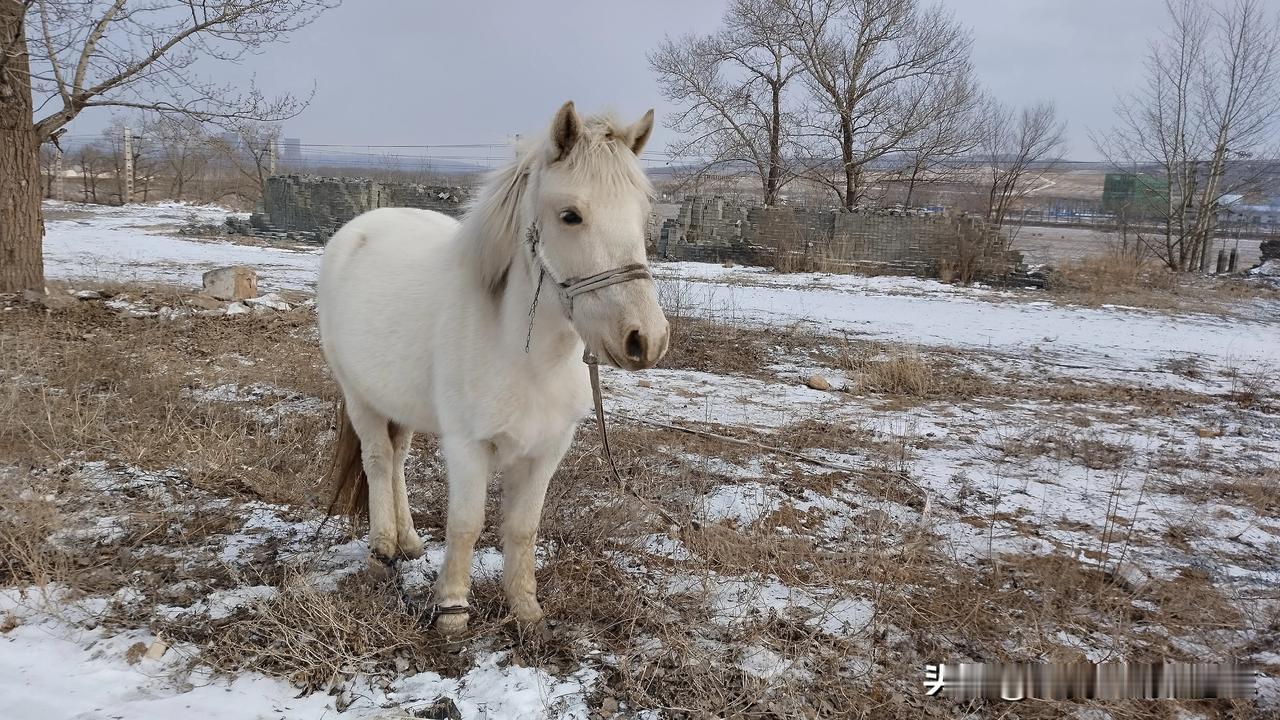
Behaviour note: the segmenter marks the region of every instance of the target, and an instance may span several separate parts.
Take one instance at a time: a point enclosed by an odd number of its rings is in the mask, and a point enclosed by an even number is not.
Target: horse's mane
[[[499,295],[505,287],[507,275],[526,230],[522,207],[532,180],[552,159],[550,133],[542,133],[540,139],[523,141],[517,146],[515,161],[489,174],[464,216],[459,240],[470,247],[472,260],[484,287],[493,295]],[[631,149],[626,126],[609,114],[584,117],[582,134],[567,155],[553,161],[568,169],[573,180],[586,186],[608,188],[617,192],[639,192],[652,197],[652,186]]]

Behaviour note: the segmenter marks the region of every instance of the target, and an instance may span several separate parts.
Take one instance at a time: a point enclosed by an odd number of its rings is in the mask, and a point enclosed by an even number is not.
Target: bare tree
[[[54,194],[56,159],[57,149],[51,146],[42,146],[40,149],[40,164],[44,179],[44,183],[42,191],[42,196],[47,199],[53,198]]]
[[[0,239],[0,292],[43,289],[38,147],[56,138],[65,125],[87,108],[107,106],[185,114],[205,119],[280,119],[295,114],[303,104],[291,96],[268,99],[252,88],[244,92],[201,79],[194,69],[198,58],[235,61],[309,23],[336,0],[154,0],[126,5],[126,0],[0,0],[0,149]],[[32,91],[56,108],[33,122]]]
[[[938,89],[969,73],[971,38],[941,6],[923,7],[920,0],[773,0],[788,20],[787,41],[806,69],[805,78],[813,100],[813,119],[808,123],[813,157],[838,157],[838,178],[832,181],[827,161],[812,165],[815,178],[831,185],[847,209],[855,207],[866,190],[863,180],[866,169],[877,160],[903,149],[905,141],[937,122],[939,113],[948,114],[952,111],[931,101],[949,96]]]
[[[677,39],[666,38],[649,57],[650,67],[657,73],[664,97],[683,107],[680,112],[669,117],[666,125],[691,138],[670,147],[672,156],[699,156],[708,160],[698,171],[702,172],[747,166],[759,180],[765,206],[776,205],[781,189],[795,177],[788,150],[792,140],[794,121],[787,105],[791,83],[802,68],[781,36],[785,29],[784,18],[771,0],[733,0],[727,8],[720,31],[708,36],[685,35]]]
[[[81,177],[82,193],[81,199],[85,202],[99,203],[98,188],[98,179],[105,169],[111,166],[111,162],[99,144],[91,143],[80,146],[75,152],[74,159],[77,170]]]
[[[270,123],[247,121],[241,121],[231,124],[231,132],[214,140],[212,145],[218,158],[230,165],[234,172],[250,182],[253,189],[249,195],[255,200],[261,198],[265,191],[267,178],[270,174],[271,155],[280,135],[279,126]]]
[[[1261,0],[1231,0],[1214,9],[1194,0],[1166,0],[1169,27],[1149,48],[1143,85],[1121,98],[1117,106],[1118,126],[1109,133],[1094,139],[1097,146],[1117,167],[1136,174],[1149,168],[1157,176],[1162,197],[1154,218],[1159,232],[1142,238],[1171,270],[1207,270],[1224,196],[1254,191],[1267,164],[1254,161],[1277,153],[1276,134],[1280,124],[1280,14],[1268,18]]]
[[[956,76],[950,83],[935,85],[936,96],[929,99],[929,114],[935,119],[913,135],[903,139],[902,162],[899,176],[904,177],[907,186],[903,205],[911,207],[918,187],[922,185],[955,180],[959,169],[956,161],[972,154],[981,144],[983,96],[967,73]]]
[[[106,153],[115,177],[115,202],[124,203],[127,171],[131,172],[131,181],[135,198],[145,202],[150,198],[150,187],[155,174],[155,163],[150,154],[146,152],[148,141],[140,130],[146,125],[140,116],[120,116],[113,119],[110,125],[102,131],[100,145]],[[124,129],[130,127],[134,134],[129,151],[131,162],[125,163]]]
[[[989,100],[984,108],[981,131],[980,154],[987,174],[985,218],[992,224],[1002,227],[1013,204],[1035,189],[1032,184],[1060,162],[1065,140],[1065,123],[1058,120],[1053,102],[1042,102],[1017,112],[995,100]]]
[[[149,147],[155,148],[158,159],[170,178],[169,195],[176,200],[182,200],[191,183],[203,175],[209,163],[213,145],[201,122],[189,116],[160,115],[147,123],[142,130]]]

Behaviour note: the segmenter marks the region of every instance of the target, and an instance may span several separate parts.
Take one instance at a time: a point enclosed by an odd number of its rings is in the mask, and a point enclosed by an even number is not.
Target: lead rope
[[[635,499],[659,516],[670,525],[678,528],[682,524],[673,516],[655,503],[641,496],[633,489],[629,488],[616,467],[609,443],[602,399],[602,393],[599,380],[598,359],[590,350],[584,350],[583,362],[588,366],[592,390],[597,429],[601,438],[603,451],[612,474],[619,486],[619,490]],[[693,520],[689,524],[695,529],[700,529],[700,522]]]
[[[530,309],[528,313],[529,320],[526,339],[525,350],[526,355],[530,350],[532,333],[534,325],[535,315],[539,299],[541,289],[545,275],[545,270],[540,265],[538,282]]]

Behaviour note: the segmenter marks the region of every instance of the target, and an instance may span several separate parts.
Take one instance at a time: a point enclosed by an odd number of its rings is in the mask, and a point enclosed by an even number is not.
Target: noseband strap
[[[558,274],[553,271],[542,256],[540,245],[540,232],[538,224],[535,220],[530,225],[526,234],[526,241],[530,248],[532,256],[539,269],[538,281],[533,300],[529,313],[529,328],[526,340],[526,352],[529,351],[533,323],[544,276],[551,276],[567,316],[572,320],[574,299],[578,296],[620,283],[653,278],[646,264],[640,263],[628,264],[600,272],[584,278],[572,278],[560,280]]]

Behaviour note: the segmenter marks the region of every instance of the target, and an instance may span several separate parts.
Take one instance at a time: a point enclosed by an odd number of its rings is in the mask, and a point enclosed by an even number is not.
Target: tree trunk
[[[33,123],[30,69],[24,26],[25,8],[22,3],[10,0],[0,0],[0,293],[14,293],[26,290],[44,291],[42,252],[43,229],[41,199],[42,188],[39,157],[39,140]],[[7,47],[8,58],[2,54]]]
[[[845,208],[852,211],[856,203],[857,185],[855,176],[856,172],[853,156],[853,131],[852,120],[846,117],[842,119],[842,127],[841,146],[843,166],[845,178],[845,186],[843,199]]]
[[[909,179],[907,191],[904,204],[904,208],[911,208],[915,189],[918,177],[922,174],[921,162],[918,159],[913,165],[911,174]]]
[[[769,144],[769,165],[765,182],[765,192],[764,205],[768,207],[774,207],[778,200],[780,180],[781,148],[781,94],[782,88],[780,83],[771,83],[772,98],[771,121]]]

